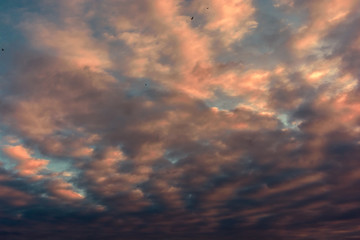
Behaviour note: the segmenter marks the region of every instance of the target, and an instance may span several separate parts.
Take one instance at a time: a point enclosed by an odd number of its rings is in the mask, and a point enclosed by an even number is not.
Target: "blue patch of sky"
[[[47,7],[47,3],[44,3],[44,1],[39,1],[17,0],[3,0],[1,1],[0,2],[0,6],[3,13],[8,13],[15,17],[20,18],[22,17],[22,15],[14,14],[15,13],[28,13],[30,12],[45,16],[50,16],[54,17],[56,12],[58,12],[58,11],[57,7],[52,10]]]
[[[152,82],[151,79],[145,78],[129,78],[130,81],[129,82],[130,85],[126,93],[126,95],[128,98],[132,98],[142,96],[144,96],[145,91],[149,89],[151,87],[155,87],[153,86],[157,83]]]
[[[277,116],[282,123],[287,127],[291,126],[290,125],[288,121],[288,117],[287,114],[278,114]]]
[[[266,0],[255,0],[254,3],[258,12],[261,14],[265,14],[283,21],[291,26],[295,28],[298,28],[302,26],[306,20],[309,14],[305,11],[295,11],[295,9],[294,9],[290,11],[285,11],[280,8],[274,6],[274,1]]]
[[[7,170],[13,169],[16,165],[17,164],[8,159],[0,150],[0,159],[1,167],[2,167]]]
[[[257,1],[254,5],[258,5],[255,14],[256,21],[258,25],[255,29],[244,37],[240,42],[236,43],[234,47],[244,54],[248,63],[263,68],[269,68],[271,69],[278,64],[278,62],[281,58],[282,54],[287,54],[282,52],[285,46],[281,46],[287,37],[287,33],[283,31],[286,29],[286,24],[280,20],[283,18],[282,13],[272,6],[271,1]]]
[[[205,103],[210,107],[216,107],[222,110],[230,110],[235,108],[238,104],[246,102],[239,96],[230,96],[220,89],[216,89],[214,92],[214,96],[213,98],[204,100]]]
[[[48,170],[54,172],[71,171],[71,166],[70,162],[63,159],[59,160],[59,159],[49,157],[40,153],[37,149],[33,148],[32,151],[31,157],[40,159],[44,159],[49,160],[49,162],[47,166]],[[0,162],[2,162],[5,169],[9,170],[15,167],[16,166],[16,162],[4,155],[2,151],[0,151]],[[10,145],[14,146],[19,145],[24,145],[24,140],[23,142],[20,138],[15,144],[10,144],[3,138],[8,135],[3,131],[4,132],[0,132],[0,146],[1,148],[5,146],[6,145]]]
[[[298,124],[300,124],[300,121],[290,121],[289,116],[287,113],[279,113],[281,114],[277,114],[278,119],[283,123],[284,127],[289,129],[297,131],[298,129],[299,131]]]
[[[24,34],[23,24],[26,24],[37,18],[46,19],[46,20],[55,22],[61,19],[60,16],[61,13],[57,7],[47,7],[50,6],[56,6],[57,1],[51,2],[22,0],[0,0],[0,47],[5,49],[0,59],[0,74],[10,67],[8,63],[10,63],[9,59],[16,51],[27,48],[30,49],[31,47],[29,44],[28,40]]]
[[[166,150],[164,156],[165,160],[166,159],[173,164],[175,164],[181,160],[182,159],[186,158],[188,155],[188,154],[180,152],[178,152],[171,150]]]
[[[116,32],[111,31],[110,29],[106,30],[98,30],[94,29],[95,27],[90,22],[90,26],[92,26],[93,33],[94,37],[95,37],[99,39],[105,39],[104,34],[109,34],[107,35],[112,36],[116,39],[112,40],[105,40],[103,41],[108,41],[109,54],[112,61],[113,62],[123,62],[126,57],[132,53],[132,50],[124,41],[117,39]]]
[[[6,145],[10,145],[5,139],[6,134],[6,130],[3,125],[2,127],[0,124],[0,165],[6,169],[8,170],[16,166],[16,165],[14,162],[10,161],[8,157],[3,154],[2,149]]]
[[[46,10],[41,1],[13,0],[0,0],[0,48],[4,48],[4,51],[0,51],[0,85],[6,82],[10,71],[12,70],[12,64],[14,64],[13,60],[17,53],[23,49],[30,48],[28,41],[22,29],[21,24],[27,22],[27,18],[32,18],[34,13],[41,15],[46,15],[53,16],[54,12],[49,12],[49,10]],[[0,89],[0,95],[4,94],[2,86]]]
[[[63,160],[58,160],[46,158],[51,161],[49,163],[47,166],[47,167],[50,171],[57,172],[68,171],[72,172],[72,168],[70,163]]]
[[[280,62],[287,62],[291,57],[289,52],[286,48],[286,44],[294,29],[296,29],[303,25],[308,14],[304,11],[292,11],[290,12],[284,11],[279,8],[274,7],[273,2],[269,0],[258,0],[253,2],[257,10],[254,15],[255,19],[258,24],[256,28],[247,33],[242,39],[233,43],[232,46],[231,51],[227,51],[220,54],[216,59],[223,62],[234,61],[241,61],[245,64],[244,69],[257,67],[264,69],[272,69]]]
[[[10,49],[16,43],[23,43],[25,44],[27,40],[23,36],[21,30],[21,23],[26,23],[27,18],[31,18],[35,16],[34,14],[44,16],[48,15],[53,17],[56,12],[45,8],[41,2],[41,1],[14,0],[2,0],[0,3],[0,10],[1,8],[0,17],[0,42],[6,47]]]

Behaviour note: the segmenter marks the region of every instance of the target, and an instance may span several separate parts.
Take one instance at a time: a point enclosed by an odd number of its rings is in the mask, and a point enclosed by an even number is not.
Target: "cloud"
[[[356,238],[359,234],[358,223],[359,195],[355,190],[359,181],[359,117],[357,51],[359,36],[354,27],[358,22],[357,2],[323,1],[227,1],[150,1],[80,1],[41,2],[42,8],[12,6],[13,12],[22,11],[13,34],[22,34],[17,43],[18,48],[6,65],[6,71],[0,67],[0,114],[1,146],[4,163],[0,171],[0,201],[9,209],[2,211],[1,234],[19,239],[36,238],[112,239],[116,238],[141,239],[146,235],[150,239],[203,239],[286,239],[323,238],[325,232],[337,239]]]
[[[0,186],[0,194],[2,201],[4,201],[13,206],[24,206],[28,204],[28,202],[32,200],[32,197],[27,194],[22,192],[15,189],[10,188],[6,186]]]
[[[349,1],[344,4],[339,1],[335,0],[333,1],[320,1],[316,3],[306,2],[301,3],[300,0],[297,4],[301,7],[308,7],[309,11],[309,19],[308,23],[299,29],[299,34],[295,35],[294,48],[300,51],[303,50],[311,49],[321,43],[324,36],[330,29],[343,21],[347,19],[347,15],[351,13],[356,5],[356,1]]]
[[[59,180],[52,181],[48,186],[49,190],[53,195],[62,200],[79,200],[84,198],[84,196],[74,191],[71,184],[66,182],[59,179]]]
[[[49,160],[33,158],[30,154],[30,151],[21,145],[16,145],[18,146],[7,146],[2,149],[3,153],[8,157],[17,162],[16,170],[18,171],[20,175],[25,176],[30,176],[41,177],[41,174],[38,174],[38,172],[45,168],[48,164]]]
[[[237,41],[243,37],[247,32],[251,31],[251,28],[256,28],[257,23],[252,19],[255,9],[251,1],[239,1],[237,0],[228,2],[228,3],[224,5],[222,1],[215,0],[208,2],[200,1],[202,8],[206,6],[210,13],[205,15],[208,19],[208,23],[205,25],[205,29],[217,32],[226,46],[235,41]]]

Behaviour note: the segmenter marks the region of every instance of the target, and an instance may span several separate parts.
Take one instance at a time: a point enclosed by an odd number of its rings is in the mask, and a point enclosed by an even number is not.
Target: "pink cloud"
[[[251,17],[255,11],[255,9],[252,4],[252,1],[248,0],[238,0],[226,1],[226,5],[223,0],[214,0],[210,1],[204,1],[203,5],[209,5],[209,11],[210,13],[205,16],[208,18],[208,22],[205,26],[205,29],[212,31],[217,31],[221,37],[221,39],[227,46],[234,41],[238,41],[248,32],[257,25],[256,21]]]
[[[51,194],[57,198],[59,199],[66,200],[80,200],[84,199],[84,196],[74,190],[72,184],[69,183],[61,179],[57,179],[52,181],[48,184],[48,188]]]
[[[345,60],[356,66],[358,34],[337,36],[338,27],[351,23],[356,2],[279,0],[273,1],[276,8],[264,12],[260,1],[235,0],[183,1],[172,0],[120,1],[67,0],[57,2],[43,1],[55,14],[25,14],[23,28],[30,47],[40,52],[20,52],[7,83],[8,89],[0,93],[0,110],[9,133],[17,136],[20,140],[8,139],[3,149],[4,155],[16,164],[16,181],[2,168],[0,174],[0,198],[16,207],[28,204],[32,198],[7,184],[28,188],[39,194],[42,203],[47,202],[54,206],[69,205],[71,223],[92,214],[91,227],[105,233],[115,231],[200,233],[257,231],[259,225],[266,237],[269,232],[279,238],[290,235],[286,230],[306,222],[330,222],[341,229],[343,222],[334,222],[336,218],[346,218],[349,211],[355,211],[358,197],[352,190],[360,178],[357,163],[360,107],[357,98],[357,76],[343,67]],[[35,158],[31,150],[20,144],[21,140],[38,148],[40,153],[75,168],[72,172],[48,172],[48,160]],[[313,230],[305,225],[304,236],[310,236]],[[343,47],[350,51],[349,56],[343,56]],[[30,176],[43,181],[28,181]],[[48,214],[57,215],[56,210],[49,210]]]
[[[32,17],[31,21],[25,22],[21,25],[27,34],[34,47],[41,50],[45,50],[51,52],[55,55],[59,56],[67,61],[69,61],[80,68],[88,67],[95,71],[102,71],[112,66],[107,52],[106,45],[92,37],[92,32],[83,19],[86,18],[84,11],[83,13],[85,1],[65,1],[63,2],[54,4],[63,15],[64,20],[63,25],[58,23],[49,21],[43,18],[40,15]],[[74,19],[73,14],[82,15],[83,18],[78,17]]]
[[[37,175],[39,171],[40,171],[45,168],[49,162],[49,160],[33,158],[31,155],[31,151],[23,146],[22,145],[18,145],[16,146],[7,146],[2,149],[5,155],[11,159],[17,162],[17,166],[14,168],[18,171],[20,175],[26,176],[30,176]]]
[[[300,55],[301,55],[310,50],[321,45],[322,43],[322,38],[327,34],[330,29],[345,20],[347,15],[354,11],[354,7],[357,5],[357,1],[351,0],[345,2],[337,0],[333,0],[329,1],[324,1],[310,2],[307,4],[305,4],[309,10],[310,15],[309,22],[301,28],[299,29],[298,34],[294,35],[293,45]]]

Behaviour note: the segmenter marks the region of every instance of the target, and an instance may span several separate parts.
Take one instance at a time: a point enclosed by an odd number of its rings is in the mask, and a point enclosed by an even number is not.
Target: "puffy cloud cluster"
[[[35,7],[15,1],[6,5],[7,12],[0,14],[4,28],[12,30],[7,40],[15,46],[1,55],[0,80],[0,131],[1,138],[0,201],[6,208],[0,210],[0,236],[11,239],[117,239],[167,238],[180,239],[347,239],[360,237],[359,219],[360,143],[359,58],[359,32],[356,28],[360,18],[358,1],[305,1],[289,0],[257,1],[253,0],[211,1],[195,0],[189,1],[67,0],[55,2],[40,0]]]

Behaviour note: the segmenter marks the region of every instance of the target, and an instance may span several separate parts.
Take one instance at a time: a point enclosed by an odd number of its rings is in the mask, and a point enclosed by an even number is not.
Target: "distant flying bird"
[[[195,17],[191,17],[191,20],[195,19],[193,18]]]
[[[3,47],[2,50],[3,51],[4,51]]]

